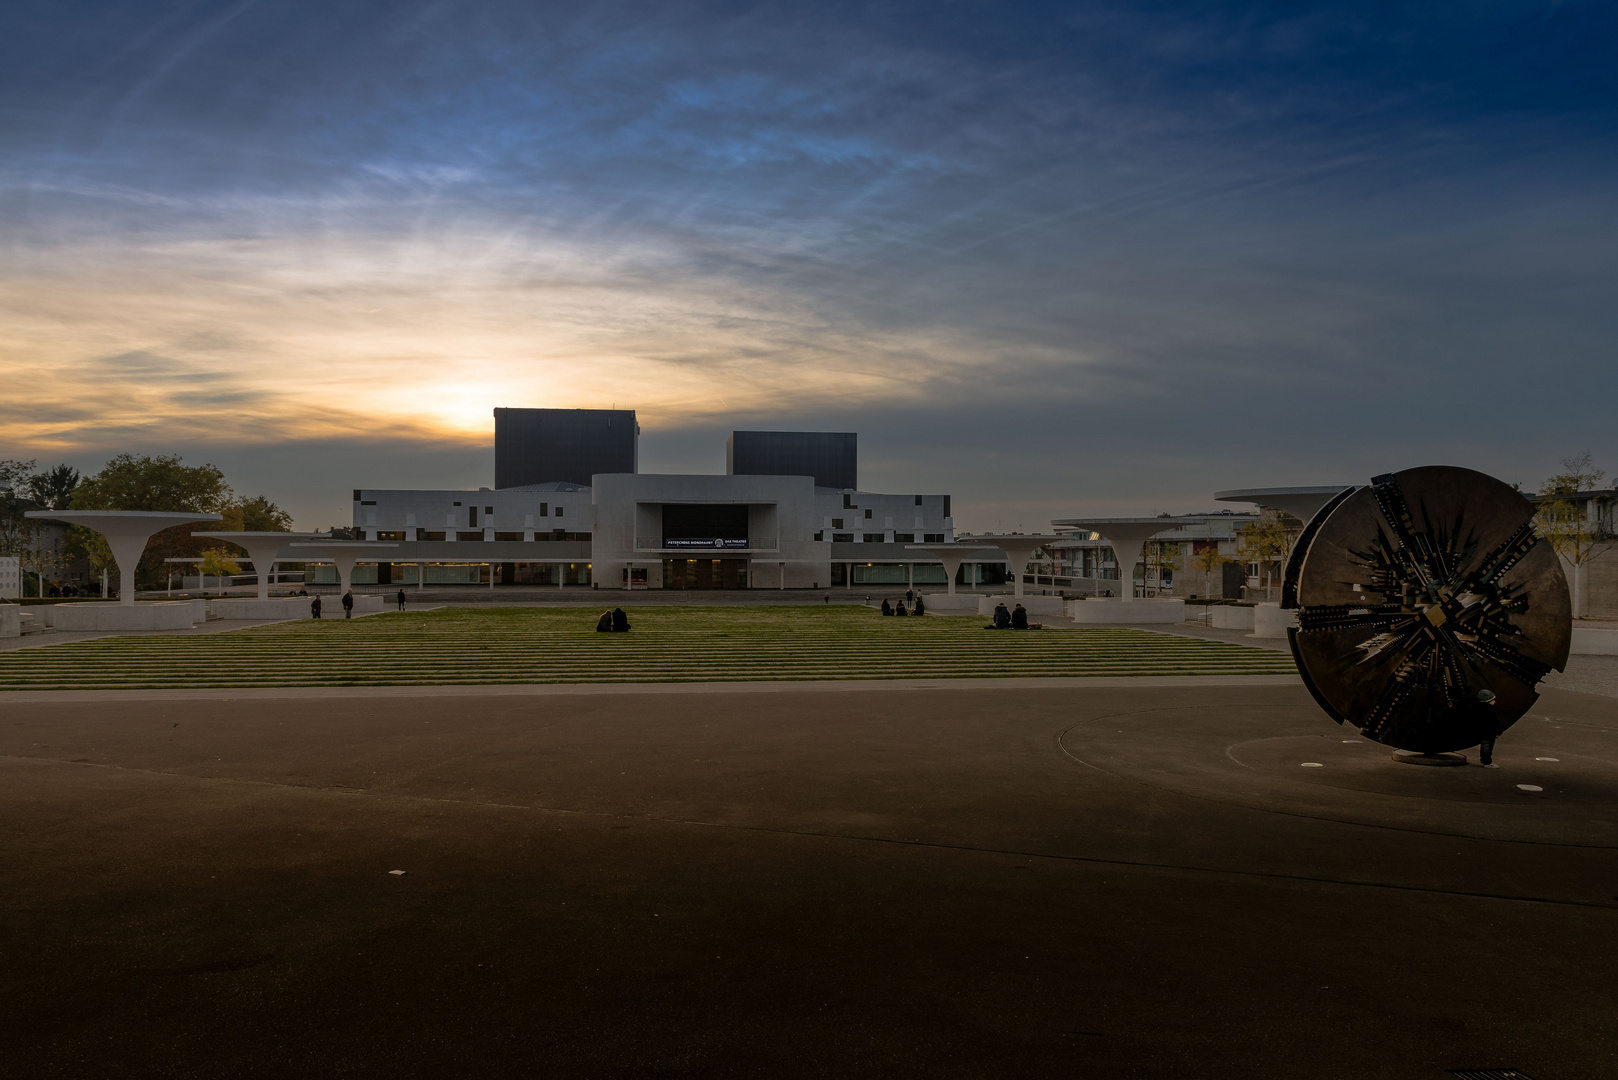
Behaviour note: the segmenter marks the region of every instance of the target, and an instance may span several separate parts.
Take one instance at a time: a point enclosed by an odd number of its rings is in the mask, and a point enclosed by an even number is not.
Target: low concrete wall
[[[927,613],[956,615],[961,614],[975,614],[978,610],[978,604],[983,597],[976,593],[922,593]]]
[[[263,620],[309,618],[311,597],[275,597],[263,600],[253,597],[238,598],[219,598],[206,601],[209,618],[223,620]],[[327,607],[337,606],[329,598],[322,601]]]
[[[1085,625],[1158,624],[1174,624],[1185,621],[1185,601],[1178,599],[1139,599],[1127,602],[1120,599],[1095,599],[1069,601],[1067,607],[1067,616],[1075,622]]]
[[[1572,629],[1571,654],[1578,655],[1618,656],[1618,629],[1605,629],[1575,627]]]
[[[1255,629],[1254,607],[1244,606],[1218,605],[1210,608],[1211,625],[1217,628],[1251,630]]]
[[[1277,603],[1261,603],[1253,608],[1254,625],[1253,637],[1264,639],[1286,639],[1288,627],[1297,625],[1297,611],[1292,609],[1282,610]]]
[[[13,604],[0,604],[0,639],[20,637],[21,633],[21,606]]]
[[[51,624],[56,630],[66,632],[132,632],[179,629],[188,629],[205,616],[202,601],[175,601],[171,602],[143,602],[128,606],[116,602],[100,603],[75,603],[49,606]]]
[[[1063,614],[1065,600],[1060,596],[1026,595],[1019,599],[1014,596],[995,595],[978,597],[977,614],[986,617],[992,616],[996,606],[1004,602],[1008,610],[1014,610],[1016,604],[1021,603],[1030,615],[1041,614]]]

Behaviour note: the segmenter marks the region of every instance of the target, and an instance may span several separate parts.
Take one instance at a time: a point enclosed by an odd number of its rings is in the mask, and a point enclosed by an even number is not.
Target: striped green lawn
[[[628,608],[634,630],[625,636],[594,633],[597,610],[560,608],[450,608],[418,613],[391,613],[354,620],[302,620],[213,635],[117,637],[0,653],[0,689],[47,689],[407,685],[1095,676],[1290,674],[1296,670],[1289,655],[1241,645],[1125,629],[1071,629],[1018,632],[987,632],[980,617],[885,618],[863,607],[638,607]]]

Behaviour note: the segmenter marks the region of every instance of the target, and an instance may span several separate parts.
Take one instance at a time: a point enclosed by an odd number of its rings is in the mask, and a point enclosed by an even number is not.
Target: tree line
[[[187,466],[179,455],[138,455],[126,453],[112,458],[98,471],[85,477],[66,463],[41,470],[35,461],[0,460],[0,556],[18,556],[38,589],[40,579],[60,578],[72,564],[84,559],[96,578],[113,563],[103,537],[92,530],[70,525],[63,533],[25,514],[31,510],[63,510],[174,511],[221,514],[221,522],[184,524],[158,533],[150,540],[136,573],[138,584],[160,584],[166,580],[167,558],[202,558],[227,555],[235,545],[222,549],[218,541],[193,537],[195,531],[291,531],[292,516],[263,495],[247,496],[234,492],[220,469],[212,464]]]

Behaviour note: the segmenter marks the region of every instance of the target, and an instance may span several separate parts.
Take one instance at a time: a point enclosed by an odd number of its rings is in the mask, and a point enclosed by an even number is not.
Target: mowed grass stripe
[[[597,635],[593,629],[597,613],[545,608],[456,608],[420,613],[393,613],[356,620],[301,620],[219,635],[110,638],[0,654],[0,689],[395,685],[461,685],[578,682],[712,682],[822,679],[973,678],[1038,675],[1285,674],[1296,670],[1287,655],[1241,645],[1116,628],[1015,633],[985,631],[979,617],[884,618],[867,607],[707,608],[653,606],[630,610],[635,629],[628,635]]]

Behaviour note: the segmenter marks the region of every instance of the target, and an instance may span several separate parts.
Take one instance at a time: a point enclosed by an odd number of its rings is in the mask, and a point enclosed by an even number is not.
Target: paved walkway
[[[20,1077],[715,1077],[1031,1078],[1444,1080],[1454,1068],[1515,1068],[1538,1080],[1612,1075],[1618,956],[1618,737],[1609,700],[1554,690],[1500,742],[1500,770],[1412,768],[1329,723],[1294,679],[1283,685],[881,686],[864,693],[775,688],[763,693],[354,694],[0,703],[0,955],[1,1072]]]

